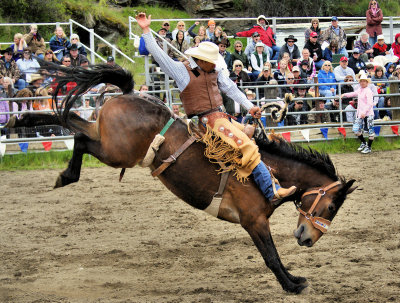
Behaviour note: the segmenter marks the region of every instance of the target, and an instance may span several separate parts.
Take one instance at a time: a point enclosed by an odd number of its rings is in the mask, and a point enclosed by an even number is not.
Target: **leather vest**
[[[188,71],[190,78],[190,82],[180,94],[180,98],[182,102],[185,112],[188,116],[195,115],[209,111],[223,105],[221,94],[220,94],[217,81],[218,72],[207,73],[198,68],[192,70],[188,61],[183,63]]]

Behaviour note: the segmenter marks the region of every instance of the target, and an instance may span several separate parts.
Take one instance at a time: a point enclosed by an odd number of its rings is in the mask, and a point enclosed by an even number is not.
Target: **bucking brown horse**
[[[156,169],[191,137],[186,123],[173,115],[170,109],[161,102],[141,97],[133,92],[133,79],[131,74],[123,69],[100,65],[87,70],[80,68],[58,68],[64,75],[58,78],[59,85],[55,92],[68,82],[77,82],[77,86],[63,101],[62,105],[58,107],[58,116],[25,114],[21,120],[15,121],[15,126],[25,126],[50,122],[62,124],[76,133],[73,154],[67,169],[60,174],[55,187],[62,187],[79,180],[83,153],[89,153],[107,165],[117,168],[131,168],[143,160],[154,138],[173,117],[174,121],[165,134],[165,140],[157,152],[154,160],[150,166],[152,170]],[[268,202],[251,178],[243,185],[231,174],[227,182],[217,216],[220,219],[239,224],[249,233],[266,264],[275,275],[284,290],[294,293],[300,293],[308,284],[305,278],[291,275],[282,263],[275,247],[270,231],[269,218],[281,203],[293,200],[300,213],[297,228],[294,233],[299,245],[311,247],[326,231],[348,194],[354,190],[352,186],[355,180],[346,181],[337,175],[335,168],[328,155],[296,146],[276,137],[273,141],[262,138],[257,141],[263,160],[272,170],[283,187],[296,185],[298,189],[294,195],[276,204]],[[167,168],[158,177],[163,184],[178,197],[195,208],[203,210],[208,207],[218,189],[220,182],[220,176],[216,171],[219,166],[210,162],[204,155],[204,143],[194,142]],[[100,83],[109,83],[119,86],[124,93],[113,98],[104,104],[95,123],[91,123],[70,112],[73,103],[91,87]]]

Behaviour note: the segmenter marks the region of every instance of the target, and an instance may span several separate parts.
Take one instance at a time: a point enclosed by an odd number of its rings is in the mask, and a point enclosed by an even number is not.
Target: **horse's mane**
[[[278,135],[272,134],[269,139],[262,137],[256,138],[257,145],[259,146],[261,152],[263,152],[271,154],[301,162],[310,166],[325,174],[329,177],[335,181],[337,181],[339,178],[336,173],[336,170],[328,154],[319,152],[310,148],[307,149],[295,144],[288,142]]]

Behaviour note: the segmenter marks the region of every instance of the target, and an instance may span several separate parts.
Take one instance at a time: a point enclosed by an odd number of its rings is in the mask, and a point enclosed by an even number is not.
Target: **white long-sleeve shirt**
[[[173,60],[159,47],[151,33],[142,34],[145,42],[146,48],[156,61],[164,72],[170,77],[175,80],[179,90],[183,91],[190,82],[190,76],[184,64]],[[249,111],[254,106],[238,88],[234,82],[217,69],[218,75],[218,88],[230,98],[241,105]],[[190,58],[189,60],[191,69],[198,67],[194,60]]]

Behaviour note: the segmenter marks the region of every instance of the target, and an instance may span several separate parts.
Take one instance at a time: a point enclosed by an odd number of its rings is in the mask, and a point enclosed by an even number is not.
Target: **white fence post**
[[[90,42],[91,58],[91,64],[95,64],[95,57],[94,52],[95,54],[94,35],[94,29],[89,29],[90,37]]]

